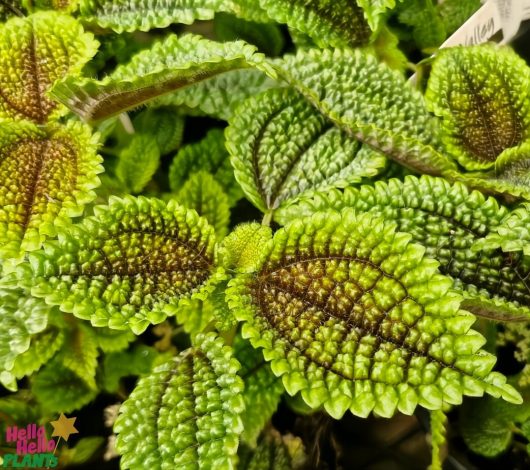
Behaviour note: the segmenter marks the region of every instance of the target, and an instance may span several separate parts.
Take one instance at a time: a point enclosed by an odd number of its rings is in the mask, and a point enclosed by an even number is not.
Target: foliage
[[[452,438],[463,438],[470,452],[493,459],[511,449],[530,455],[530,284],[530,68],[514,49],[492,43],[437,49],[480,5],[479,0],[292,0],[78,0],[0,1],[0,261],[0,367],[2,435],[5,424],[49,423],[60,413],[80,413],[80,419],[100,419],[103,403],[120,403],[106,455],[119,453],[121,468],[279,469],[353,467],[345,450],[330,436],[326,445],[337,461],[320,463],[320,445],[335,419],[371,426],[368,417],[421,416],[418,406],[430,412],[431,469],[441,469],[446,456],[455,462]],[[97,464],[104,437],[82,435],[75,445],[57,450],[61,465]]]

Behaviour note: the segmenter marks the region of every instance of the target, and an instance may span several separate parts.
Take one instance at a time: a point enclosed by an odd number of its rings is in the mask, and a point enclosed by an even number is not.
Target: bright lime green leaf
[[[352,208],[359,212],[370,212],[380,214],[389,220],[396,220],[399,230],[411,234],[415,242],[425,246],[428,256],[439,261],[441,273],[452,277],[458,290],[462,290],[466,298],[464,308],[480,315],[509,320],[530,316],[530,291],[525,280],[530,272],[530,260],[516,253],[512,255],[503,252],[496,246],[487,246],[480,250],[479,241],[494,231],[509,213],[505,206],[500,206],[494,198],[486,198],[478,191],[470,191],[461,183],[451,184],[442,178],[406,176],[404,183],[393,179],[387,183],[378,182],[373,186],[363,186],[359,188],[346,188],[343,192],[331,190],[295,204],[276,214],[279,221],[284,223],[302,215],[308,215],[320,210],[330,210],[341,211],[346,208]]]
[[[87,384],[90,389],[94,390],[97,388],[95,378],[97,363],[97,359],[99,354],[97,341],[94,333],[91,327],[80,322],[76,322],[75,327],[65,334],[65,341],[56,359],[61,362],[62,366],[74,373]]]
[[[245,403],[245,409],[242,415],[243,427],[242,440],[254,447],[259,435],[278,407],[284,388],[281,382],[272,372],[269,364],[265,361],[261,352],[255,349],[238,335],[234,342],[234,353],[241,366],[239,373],[244,382],[243,399]]]
[[[14,366],[15,360],[28,350],[33,336],[45,330],[51,308],[39,299],[26,296],[22,290],[0,290],[0,381],[5,386],[12,389],[16,387],[15,379],[10,372]]]
[[[218,183],[223,187],[224,192],[228,195],[231,206],[242,197],[242,193],[241,189],[235,180],[234,172],[230,163],[229,155],[225,147],[225,142],[223,131],[219,129],[212,129],[207,134],[205,138],[198,142],[184,146],[179,150],[172,163],[169,170],[169,184],[172,192],[178,193],[189,178],[196,172],[203,171],[213,174]]]
[[[429,108],[442,119],[445,144],[450,153],[468,170],[485,169],[493,167],[497,158],[508,148],[515,147],[525,140],[530,138],[530,69],[526,64],[512,49],[489,44],[470,47],[460,47],[444,49],[438,53],[429,79],[426,97]]]
[[[223,275],[215,260],[215,236],[213,228],[193,211],[186,209],[172,201],[166,204],[156,199],[127,197],[123,199],[111,198],[108,206],[97,206],[94,210],[96,216],[85,218],[80,225],[61,228],[58,242],[48,242],[43,250],[31,254],[28,263],[19,265],[6,282],[17,282],[31,289],[33,295],[45,298],[48,304],[59,305],[63,311],[72,313],[82,319],[90,320],[94,326],[106,326],[117,329],[131,328],[136,335],[143,332],[150,323],[161,323],[180,301],[190,296],[203,296]]]
[[[87,121],[95,121],[113,116],[148,102],[156,98],[207,80],[232,70],[256,67],[274,76],[272,69],[266,64],[262,55],[255,52],[256,48],[241,41],[223,43],[219,43],[190,34],[179,38],[173,34],[150,48],[135,55],[128,64],[119,67],[111,74],[100,81],[93,79],[80,79],[70,76],[58,83],[53,89],[53,96]]]
[[[351,183],[360,182],[363,177],[375,176],[386,163],[384,156],[360,151],[362,144],[336,127],[321,114],[302,96],[292,89],[285,88],[271,90],[245,101],[233,116],[226,131],[227,144],[236,178],[250,200],[263,212],[274,210],[304,194],[333,187],[343,187]]]
[[[396,4],[396,0],[355,0],[358,5],[363,9],[365,17],[370,27],[374,31],[378,31],[381,23],[384,19],[389,10],[395,8]]]
[[[262,52],[270,56],[279,56],[284,48],[285,44],[284,36],[279,26],[273,23],[260,23],[248,21],[238,18],[233,15],[221,12],[215,15],[214,28],[216,38],[221,41],[232,41],[240,39],[256,46]]]
[[[96,153],[96,140],[92,136],[88,127],[77,122],[71,121],[64,126],[52,125],[46,130],[28,122],[5,122],[0,124],[0,258],[17,257],[25,250],[39,249],[46,236],[55,236],[58,220],[81,215],[83,210],[83,206],[95,198],[94,188],[100,184],[97,174],[102,172],[101,159]]]
[[[215,13],[223,4],[223,0],[153,0],[81,0],[81,17],[85,22],[92,23],[104,28],[109,28],[119,33],[126,31],[148,31],[155,28],[165,28],[174,23],[190,24],[197,20],[209,20],[213,18]]]
[[[121,456],[122,469],[151,468],[177,468],[185,470],[203,468],[221,469],[233,468],[235,456],[242,427],[240,415],[244,406],[241,394],[243,387],[242,380],[236,375],[240,365],[232,356],[231,348],[223,345],[222,341],[211,333],[198,338],[198,344],[158,367],[149,375],[141,379],[129,398],[122,406],[113,430],[118,433],[116,447]]]
[[[377,35],[374,41],[363,49],[376,55],[379,61],[383,62],[391,68],[400,72],[403,73],[408,64],[408,58],[399,47],[399,37],[387,28],[382,28]]]
[[[109,353],[122,351],[127,348],[130,343],[136,339],[135,335],[130,331],[124,331],[114,330],[107,328],[91,328],[98,346],[103,352]]]
[[[444,21],[440,15],[433,0],[411,0],[413,1],[404,2],[398,16],[400,22],[411,27],[414,40],[420,49],[436,48],[443,43],[447,35]]]
[[[102,386],[108,393],[117,393],[120,385],[120,380],[125,377],[134,376],[142,376],[148,374],[151,370],[155,359],[159,354],[154,348],[143,345],[133,347],[130,351],[122,351],[106,354],[103,360],[103,375]]]
[[[481,0],[446,0],[436,6],[441,18],[444,23],[447,35],[451,35],[473,15],[481,6]]]
[[[185,207],[196,210],[199,215],[206,218],[210,225],[214,228],[218,238],[221,239],[228,233],[228,228],[230,216],[230,207],[228,197],[224,192],[222,187],[210,173],[203,171],[192,174],[187,182],[183,185],[176,196],[176,200]]]
[[[254,274],[239,274],[230,284],[227,296],[236,318],[244,323],[242,333],[254,347],[260,347],[276,375],[281,376],[287,392],[292,395],[300,391],[305,401],[313,408],[323,407],[332,416],[339,419],[348,409],[358,416],[366,416],[372,411],[381,417],[391,417],[398,411],[411,415],[418,404],[430,410],[440,410],[444,404],[461,404],[463,395],[480,396],[485,392],[514,403],[521,403],[521,397],[501,373],[491,371],[496,358],[481,348],[486,340],[470,328],[476,317],[458,308],[462,298],[452,290],[452,280],[438,273],[438,262],[424,256],[425,248],[410,242],[410,235],[395,231],[396,224],[373,214],[356,214],[351,209],[341,212],[320,212],[310,218],[299,219],[276,233],[272,244],[265,247],[261,265]]]
[[[250,223],[237,226],[223,241],[219,251],[220,260],[224,267],[228,270],[234,269],[240,272],[252,272],[257,264],[263,252],[263,247],[272,240],[272,231],[269,227],[256,223]]]
[[[84,33],[79,23],[71,17],[53,12],[38,12],[26,18],[11,18],[0,30],[0,85],[2,92],[0,99],[0,118],[27,119],[43,125],[54,113],[58,106],[46,94],[56,80],[68,74],[77,75],[84,65],[96,52],[98,44],[90,33]]]
[[[432,451],[431,464],[428,470],[442,470],[444,457],[442,448],[446,443],[446,434],[447,418],[444,412],[440,410],[430,412],[430,423],[431,427],[430,431],[431,437],[431,445]]]
[[[53,360],[44,367],[32,378],[31,389],[37,400],[46,414],[65,413],[69,413],[84,406],[95,398],[97,392],[89,387],[85,382],[69,369],[65,367],[57,360]]]
[[[134,127],[141,132],[149,134],[155,137],[162,156],[175,151],[180,147],[182,141],[184,128],[184,118],[175,107],[160,107],[158,108],[150,108],[139,113],[133,120]]]
[[[160,162],[160,150],[155,136],[145,132],[141,132],[133,135],[127,147],[120,153],[118,162],[116,168],[116,175],[118,179],[131,193],[136,194],[142,191],[152,178],[159,166]]]
[[[359,50],[324,50],[310,49],[299,51],[296,56],[287,56],[284,61],[275,63],[279,75],[298,90],[326,116],[333,122],[352,136],[384,153],[405,166],[421,173],[438,174],[457,168],[441,151],[438,122],[428,112],[422,96],[407,82],[401,74],[378,62],[371,52]]]

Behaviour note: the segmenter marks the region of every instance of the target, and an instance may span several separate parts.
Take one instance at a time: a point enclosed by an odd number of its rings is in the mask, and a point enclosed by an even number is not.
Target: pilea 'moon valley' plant
[[[0,3],[0,350],[2,454],[20,453],[5,439],[8,427],[48,423],[62,413],[77,416],[78,437],[54,450],[60,466],[86,464],[87,468],[218,469],[376,468],[441,468],[445,459],[448,468],[522,468],[530,463],[530,201],[530,142],[530,68],[512,47],[490,43],[439,48],[480,6],[480,0],[337,0],[333,1],[223,0],[11,0]],[[382,435],[370,452],[354,446],[362,434]],[[409,454],[399,444],[419,432]]]

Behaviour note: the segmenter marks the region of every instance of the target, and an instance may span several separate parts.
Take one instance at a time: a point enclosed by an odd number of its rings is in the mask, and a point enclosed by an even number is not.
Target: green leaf
[[[429,470],[442,470],[444,457],[442,448],[446,443],[446,434],[447,418],[444,412],[440,410],[430,412],[430,422],[431,446],[432,450],[431,465],[429,466]]]
[[[22,0],[3,0],[0,4],[0,21],[5,22],[9,18],[16,16],[21,17],[25,15],[25,9]]]
[[[446,0],[443,2],[438,4],[437,7],[441,18],[444,23],[447,35],[451,35],[462,25],[481,7],[481,0]]]
[[[494,232],[509,213],[505,207],[498,204],[494,198],[487,198],[477,191],[470,192],[461,182],[452,184],[441,178],[407,176],[404,182],[393,179],[388,182],[378,182],[373,186],[363,186],[359,188],[346,188],[343,192],[332,190],[315,195],[313,199],[306,199],[277,213],[275,218],[283,223],[295,218],[322,210],[342,211],[346,208],[352,208],[359,212],[369,212],[382,215],[388,220],[395,220],[399,230],[411,234],[415,242],[424,245],[428,257],[438,260],[440,264],[439,270],[453,279],[455,288],[462,291],[466,299],[463,308],[479,315],[494,317],[496,319],[519,320],[530,315],[530,291],[525,280],[530,270],[530,261],[516,253],[512,255],[503,252],[496,246],[480,246],[481,239]]]
[[[158,367],[148,376],[141,379],[129,398],[122,406],[113,430],[118,433],[116,447],[121,456],[122,469],[137,468],[177,468],[181,469],[212,468],[233,468],[239,435],[242,430],[240,415],[244,405],[241,396],[243,385],[237,374],[240,365],[232,356],[231,348],[224,346],[221,340],[211,333],[200,337],[197,345]]]
[[[495,176],[490,179],[489,183],[494,185],[494,187],[498,187],[501,192],[506,192],[514,196],[520,196],[526,199],[530,199],[530,141],[526,141],[517,147],[508,148],[501,153],[495,162]]]
[[[151,371],[154,361],[158,355],[157,351],[154,348],[143,345],[139,345],[128,351],[122,351],[106,354],[103,360],[103,375],[102,386],[108,393],[115,393],[118,391],[121,379],[125,377],[134,376],[142,376],[147,374]]]
[[[272,238],[272,231],[270,228],[257,223],[248,223],[237,226],[223,241],[219,251],[220,260],[223,266],[228,270],[234,269],[240,272],[252,272],[259,261],[263,248]]]
[[[295,438],[291,435],[287,436],[281,436],[276,430],[272,429],[261,437],[255,451],[247,450],[247,455],[240,459],[238,470],[292,470],[301,468],[305,468],[303,465],[305,458],[303,448],[303,444],[299,438]],[[297,465],[301,456],[302,465]],[[291,443],[289,437],[293,439]]]
[[[512,439],[515,423],[522,423],[530,418],[530,407],[527,401],[528,393],[524,390],[525,403],[518,406],[488,397],[478,400],[466,400],[460,410],[459,420],[461,433],[466,444],[473,452],[490,458],[495,457],[507,450]]]
[[[220,12],[215,15],[214,30],[217,39],[223,42],[228,41],[232,41],[240,39],[256,46],[262,52],[270,56],[279,56],[285,46],[285,42],[282,31],[278,25],[273,23],[260,23],[248,21],[238,18],[230,14]]]
[[[48,316],[51,308],[38,299],[26,296],[22,290],[0,290],[0,371],[0,381],[6,386],[14,381],[8,372],[13,368],[16,359],[30,348],[32,336],[44,331],[48,322]]]
[[[329,119],[352,136],[380,151],[407,167],[421,173],[440,174],[449,170],[456,170],[456,165],[444,155],[439,140],[439,131],[438,122],[428,113],[422,95],[407,82],[401,74],[378,62],[372,53],[360,50],[324,50],[311,49],[299,51],[296,56],[287,56],[284,61],[275,63],[279,75],[299,91]]]
[[[79,23],[71,17],[53,12],[38,12],[26,18],[12,18],[0,29],[0,85],[2,89],[0,100],[0,119],[27,119],[41,124],[58,115],[57,103],[51,100],[46,94],[56,80],[67,74],[77,75],[84,65],[96,52],[98,45],[91,34],[85,33]]]
[[[206,218],[211,226],[215,229],[218,239],[222,239],[228,232],[228,228],[230,216],[230,207],[228,197],[224,192],[222,187],[210,173],[203,171],[192,174],[187,182],[183,185],[176,196],[176,200],[185,207],[195,210],[201,216]]]
[[[158,146],[156,137],[146,132],[142,132],[133,135],[127,147],[120,153],[118,163],[116,167],[116,175],[118,179],[131,193],[135,194],[140,193],[151,180],[159,166],[160,162],[160,151]]]
[[[96,216],[85,218],[81,224],[61,229],[58,242],[48,242],[43,250],[30,255],[29,262],[18,266],[7,278],[7,282],[17,282],[31,289],[33,295],[45,298],[48,304],[59,305],[63,311],[72,313],[79,318],[90,320],[94,326],[106,326],[117,329],[131,328],[136,335],[142,333],[150,323],[157,324],[173,313],[180,300],[193,296],[200,297],[225,275],[216,265],[214,229],[194,211],[188,210],[172,201],[166,204],[156,199],[127,197],[123,199],[111,198],[108,206],[98,206],[94,210]]]
[[[256,67],[274,76],[271,67],[265,63],[262,55],[255,53],[255,48],[241,41],[222,43],[215,42],[190,34],[179,38],[172,34],[149,49],[136,54],[128,64],[121,66],[102,80],[84,78],[80,79],[71,76],[54,85],[52,96],[88,121],[95,121],[113,116],[146,103],[156,98],[213,78],[221,74],[237,69]]]
[[[81,0],[81,17],[85,22],[98,25],[103,28],[108,28],[120,33],[126,31],[130,32],[138,30],[143,31],[148,31],[155,28],[165,28],[174,23],[191,24],[196,20],[208,20],[213,19],[215,12],[219,10],[224,0],[201,0],[197,1],[179,0]]]
[[[102,171],[101,159],[96,153],[96,140],[91,135],[88,127],[80,123],[69,121],[65,126],[53,125],[46,128],[42,128],[28,122],[4,122],[0,124],[0,258],[19,257],[23,251],[39,249],[46,237],[55,235],[59,222],[82,214],[84,205],[96,198],[93,189],[99,185],[97,174]]]
[[[530,69],[526,64],[512,49],[489,44],[470,47],[459,47],[444,49],[437,54],[429,80],[425,96],[430,110],[441,118],[445,144],[450,152],[462,166],[469,170],[485,169],[493,167],[497,158],[508,148],[515,147],[530,137]]]
[[[229,151],[236,178],[251,202],[263,212],[272,211],[304,194],[333,187],[343,187],[351,183],[360,182],[363,177],[375,176],[385,164],[386,160],[383,155],[360,151],[362,144],[336,127],[320,113],[302,96],[292,89],[271,89],[244,102],[233,116],[226,131],[227,141],[226,146]]]
[[[314,409],[323,406],[332,417],[339,418],[349,409],[355,415],[365,417],[372,411],[378,416],[391,417],[398,411],[411,415],[418,404],[430,410],[440,410],[444,404],[461,404],[463,395],[480,396],[485,392],[515,403],[521,403],[521,397],[499,372],[491,372],[496,357],[481,349],[486,340],[470,328],[476,317],[459,309],[461,297],[452,290],[452,280],[438,273],[438,262],[424,256],[425,248],[410,242],[411,235],[395,232],[395,224],[372,214],[356,214],[350,209],[341,213],[321,212],[310,218],[297,220],[275,234],[272,244],[266,245],[257,273],[239,275],[229,284],[228,301],[237,319],[244,322],[242,333],[254,347],[260,347],[276,375],[281,376],[287,392],[292,396],[300,391],[305,401]]]
[[[96,453],[100,451],[104,446],[106,439],[102,436],[95,436],[91,437],[87,437],[81,438],[71,449],[65,446],[60,448],[59,461],[62,466],[78,465],[86,463],[95,457]]]
[[[155,136],[161,155],[165,155],[175,151],[180,147],[182,141],[184,128],[184,119],[175,107],[160,107],[155,109],[151,108],[143,111],[136,116],[133,121],[134,127],[141,132]]]
[[[212,174],[228,196],[231,206],[242,197],[242,191],[235,179],[234,172],[230,163],[229,155],[225,147],[225,140],[222,130],[213,128],[209,131],[205,138],[196,143],[189,144],[182,147],[174,158],[169,169],[169,185],[172,192],[178,193],[191,175],[200,171],[205,171]]]
[[[259,0],[260,6],[265,9],[270,18],[280,23],[284,23],[310,36],[318,46],[324,47],[329,46],[357,46],[368,42],[371,35],[371,30],[365,18],[363,10],[355,0],[326,0],[322,1],[316,0],[305,1],[297,0],[289,2],[280,2],[273,0]],[[374,8],[371,13],[375,14],[376,10]]]
[[[244,430],[240,438],[252,446],[256,446],[257,438],[277,408],[284,390],[282,383],[272,372],[269,364],[265,361],[261,352],[255,349],[238,335],[234,342],[234,355],[241,364],[239,374],[245,383],[243,395],[245,409],[241,416]]]
[[[46,413],[51,414],[62,412],[67,413],[80,408],[87,404],[95,398],[97,392],[89,387],[83,379],[69,369],[65,367],[57,360],[53,360],[44,367],[33,377],[31,390]]]
[[[124,331],[114,330],[107,328],[91,328],[98,346],[102,351],[107,353],[116,352],[126,349],[131,342],[135,340],[135,335],[130,331]]]
[[[414,40],[420,49],[435,48],[442,44],[447,35],[444,22],[432,0],[413,0],[403,4],[404,6],[400,9],[398,17],[400,22],[412,28],[412,33]]]
[[[36,9],[51,10],[49,9],[60,11],[66,13],[72,13],[76,11],[78,7],[78,0],[22,0],[31,6],[31,8]]]

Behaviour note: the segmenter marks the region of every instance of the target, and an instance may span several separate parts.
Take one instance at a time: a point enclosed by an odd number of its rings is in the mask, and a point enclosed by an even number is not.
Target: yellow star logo
[[[74,426],[76,417],[68,418],[61,412],[59,419],[50,423],[53,426],[54,430],[51,437],[58,436],[62,438],[67,441],[70,435],[70,434],[74,434],[79,432]]]

